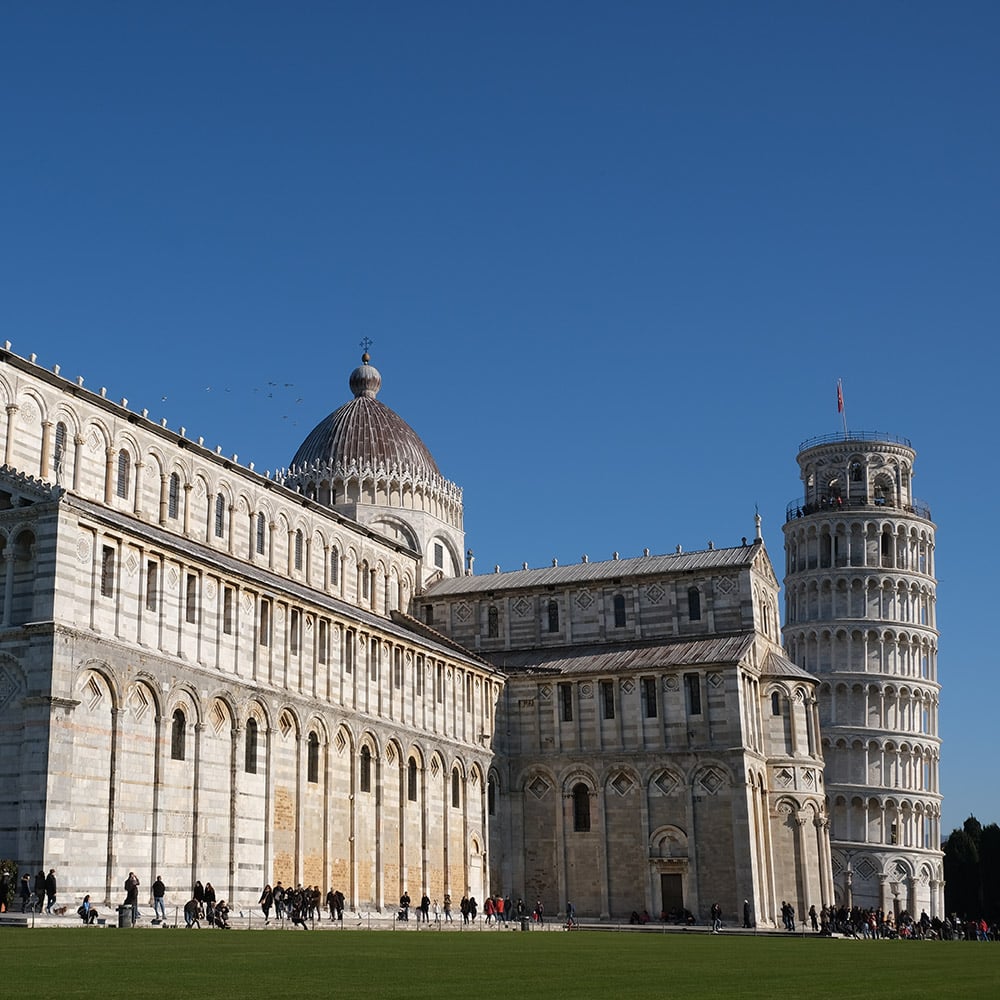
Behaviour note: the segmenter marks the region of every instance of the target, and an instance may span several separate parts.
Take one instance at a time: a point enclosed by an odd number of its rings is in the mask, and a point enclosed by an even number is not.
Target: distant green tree
[[[1000,917],[1000,827],[994,822],[982,828],[979,845],[979,859],[981,894],[983,909],[982,915],[990,920]]]
[[[952,831],[944,845],[944,859],[946,910],[968,919],[982,914],[980,858],[978,844],[982,830],[981,824],[971,815],[962,827]]]

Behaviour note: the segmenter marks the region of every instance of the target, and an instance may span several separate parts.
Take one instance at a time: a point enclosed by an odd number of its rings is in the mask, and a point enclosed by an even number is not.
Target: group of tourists
[[[47,873],[42,867],[33,878],[27,873],[21,876],[17,888],[17,897],[20,903],[20,912],[41,912],[44,906],[45,912],[50,914],[57,913],[60,909],[57,905],[57,880],[55,868],[50,868]],[[0,901],[5,906],[12,889],[12,880],[9,872],[3,871],[0,875]],[[66,907],[61,907],[63,913]]]
[[[265,918],[265,926],[270,923],[272,908],[278,921],[290,920],[292,925],[308,929],[308,924],[322,918],[324,900],[318,885],[306,886],[284,887],[281,881],[277,881],[273,887],[269,884],[265,885],[258,901]],[[342,923],[346,900],[344,894],[339,890],[330,889],[325,896],[326,909],[331,921]]]

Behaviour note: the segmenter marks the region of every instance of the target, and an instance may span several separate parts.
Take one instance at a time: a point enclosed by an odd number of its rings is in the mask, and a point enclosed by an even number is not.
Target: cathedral
[[[177,900],[200,878],[237,906],[252,906],[268,881],[341,889],[353,910],[390,915],[403,891],[439,900],[502,894],[558,914],[571,899],[579,916],[621,922],[634,913],[704,920],[716,901],[731,920],[748,905],[758,925],[776,925],[784,900],[803,915],[810,905],[843,904],[870,881],[888,907],[941,902],[932,567],[933,524],[892,482],[845,513],[826,507],[836,475],[806,482],[817,503],[789,516],[791,659],[782,646],[778,580],[759,531],[737,546],[476,574],[466,556],[461,487],[443,476],[428,448],[408,423],[378,399],[382,379],[367,353],[349,378],[350,397],[306,437],[286,468],[267,476],[73,381],[13,353],[8,343],[0,354],[4,454],[0,474],[0,540],[5,561],[0,647],[0,853],[27,871],[56,867],[62,893],[118,904],[125,872],[135,871],[146,888],[159,874]],[[826,624],[894,586],[891,611],[915,616],[902,643],[899,626]],[[873,524],[899,500],[900,523],[888,534]],[[866,551],[894,578],[875,583]],[[846,465],[842,487],[870,473]]]

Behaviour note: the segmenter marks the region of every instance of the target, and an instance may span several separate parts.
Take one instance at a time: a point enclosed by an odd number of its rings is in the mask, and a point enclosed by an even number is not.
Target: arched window
[[[777,716],[781,714],[780,697],[778,692],[773,692],[771,696],[771,713],[773,716]]]
[[[492,816],[496,815],[496,779],[491,775],[488,780],[487,789],[487,814]]]
[[[256,531],[256,552],[259,554],[265,554],[266,534],[267,523],[265,513],[261,512],[257,514]]]
[[[170,475],[168,489],[168,517],[171,519],[177,519],[179,515],[180,485],[180,476],[175,472]]]
[[[499,613],[496,606],[490,606],[488,610],[488,638],[497,638],[499,634]]]
[[[216,494],[214,513],[214,532],[216,537],[220,538],[224,538],[225,520],[225,499],[223,493]]]
[[[122,449],[118,455],[117,482],[117,488],[116,492],[118,497],[127,499],[129,495],[130,465],[131,464],[130,455],[126,450]]]
[[[407,778],[407,797],[409,801],[417,801],[417,791],[418,771],[416,759],[411,756],[408,761]]]
[[[295,534],[294,543],[294,568],[301,571],[303,562],[303,534],[301,530],[297,530]]]
[[[185,761],[186,721],[184,713],[181,709],[176,709],[173,714],[172,718],[171,737],[171,758],[175,760]]]
[[[701,619],[701,606],[700,593],[697,588],[693,587],[688,589],[688,616],[690,621],[697,621]]]
[[[366,746],[361,747],[360,764],[360,790],[363,792],[371,792],[371,750]]]
[[[575,785],[573,789],[573,819],[575,832],[589,832],[591,828],[590,803],[590,795],[588,787],[582,782]]]
[[[550,600],[547,606],[548,630],[551,634],[559,631],[559,612],[558,603],[554,600]]]
[[[616,628],[622,628],[626,626],[626,614],[625,599],[623,595],[616,594],[613,601],[614,617],[614,624]]]
[[[332,586],[339,586],[340,561],[340,554],[338,548],[335,546],[331,548],[330,557],[330,582]]]
[[[461,804],[461,798],[460,777],[458,769],[454,768],[452,772],[451,787],[452,808],[460,808]]]
[[[318,736],[313,730],[309,735],[308,739],[307,758],[307,781],[310,783],[318,783],[319,779],[319,752],[320,748]]]
[[[258,725],[255,719],[251,718],[247,721],[245,736],[245,773],[257,774],[258,736]]]

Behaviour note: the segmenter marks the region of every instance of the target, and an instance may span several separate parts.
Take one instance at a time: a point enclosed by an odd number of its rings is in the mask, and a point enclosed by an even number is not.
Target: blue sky
[[[991,530],[1000,484],[995,460],[1000,171],[1000,7],[992,3],[455,3],[4,2],[0,18],[0,340],[130,404],[263,470],[286,465],[311,427],[345,400],[364,336],[384,379],[381,397],[419,431],[446,476],[464,486],[467,539],[479,571],[591,559],[731,544],[752,535],[755,504],[778,575],[783,575],[783,511],[801,493],[795,456],[803,439],[840,430],[834,385],[842,377],[850,428],[908,436],[918,453],[914,493],[930,505],[937,526],[945,832],[970,815],[1000,822],[1000,790],[986,775],[1000,696]]]

